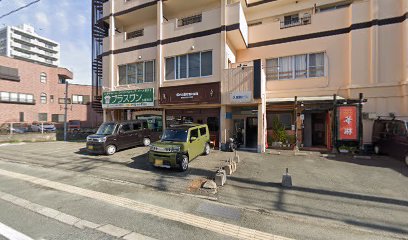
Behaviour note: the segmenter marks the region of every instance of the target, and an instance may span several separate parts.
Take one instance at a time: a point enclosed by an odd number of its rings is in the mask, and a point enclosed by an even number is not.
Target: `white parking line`
[[[19,143],[6,143],[0,144],[0,147],[13,146],[23,145],[27,143],[21,142]]]
[[[114,205],[130,209],[142,213],[152,215],[157,217],[183,223],[192,226],[228,236],[243,239],[253,240],[255,239],[286,240],[290,239],[283,237],[247,228],[195,215],[165,208],[145,203],[130,199],[109,194],[86,189],[70,185],[18,173],[0,169],[0,175],[9,177],[25,181],[49,188],[74,194],[101,201]]]
[[[0,235],[1,235],[10,240],[33,240],[33,239],[27,236],[22,233],[19,232],[12,228],[1,223],[0,224]]]

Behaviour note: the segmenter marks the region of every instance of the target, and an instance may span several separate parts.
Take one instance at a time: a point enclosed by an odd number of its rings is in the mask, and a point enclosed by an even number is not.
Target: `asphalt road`
[[[266,212],[232,204],[227,204],[204,199],[202,195],[186,194],[191,182],[198,174],[196,166],[201,164],[199,160],[193,164],[190,173],[179,173],[172,171],[152,169],[140,159],[147,150],[143,148],[119,152],[114,159],[103,156],[88,156],[79,151],[81,144],[73,143],[35,143],[13,146],[0,146],[0,223],[7,227],[0,227],[0,239],[17,239],[6,235],[7,228],[33,239],[222,239],[278,239],[282,237],[297,239],[406,239],[406,235],[380,229],[368,229],[347,225],[333,224],[328,219],[322,218],[318,221],[300,216]],[[408,210],[402,206],[401,211]]]

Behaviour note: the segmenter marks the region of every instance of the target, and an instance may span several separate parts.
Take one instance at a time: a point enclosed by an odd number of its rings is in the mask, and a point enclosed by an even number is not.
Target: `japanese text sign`
[[[357,141],[358,139],[358,124],[357,111],[357,107],[355,106],[342,106],[338,107],[338,140],[353,140]]]
[[[148,88],[146,89],[126,90],[122,91],[118,91],[104,92],[102,98],[102,107],[105,108],[131,107],[140,106],[154,106],[154,88]]]

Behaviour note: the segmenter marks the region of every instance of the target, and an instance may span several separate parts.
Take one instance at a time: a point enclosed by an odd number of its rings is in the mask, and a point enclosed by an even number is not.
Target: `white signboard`
[[[252,98],[252,92],[250,91],[245,91],[243,92],[234,92],[230,93],[230,98],[231,102],[238,103],[244,103],[251,102]]]

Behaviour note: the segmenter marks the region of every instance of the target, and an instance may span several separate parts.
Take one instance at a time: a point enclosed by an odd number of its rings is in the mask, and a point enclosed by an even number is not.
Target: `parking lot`
[[[199,189],[201,184],[205,179],[212,177],[217,169],[225,164],[225,160],[233,156],[233,153],[214,151],[208,156],[201,156],[191,162],[188,171],[183,173],[172,169],[153,168],[148,162],[147,157],[148,147],[139,147],[117,152],[114,156],[97,156],[88,154],[84,148],[86,143],[47,142],[49,143],[27,143],[0,145],[0,162],[14,162],[81,173],[100,178],[132,184],[136,187],[145,188],[179,194],[187,194],[249,209],[265,214],[279,214],[290,218],[294,216],[318,222],[323,218],[333,224],[346,227],[350,225],[370,230],[383,231],[391,234],[404,235],[408,234],[408,169],[403,162],[383,156],[374,156],[370,159],[357,159],[347,155],[341,155],[331,158],[322,157],[318,152],[311,152],[301,156],[294,156],[293,151],[284,151],[279,155],[238,152],[242,161],[238,166],[238,171],[228,178],[227,183],[215,193]],[[293,178],[293,187],[289,189],[281,187],[280,182],[286,167]]]

